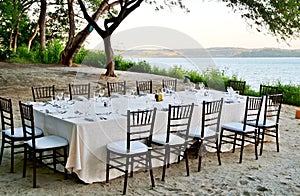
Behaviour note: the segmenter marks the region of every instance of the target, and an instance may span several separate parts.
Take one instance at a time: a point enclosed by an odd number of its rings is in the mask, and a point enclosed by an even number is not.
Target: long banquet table
[[[234,100],[228,97],[224,92],[212,91],[208,94],[201,91],[186,91],[184,92],[178,92],[164,95],[164,100],[160,102],[155,102],[154,95],[150,94],[143,96],[124,96],[114,95],[110,98],[96,99],[87,100],[81,97],[75,100],[43,103],[33,103],[34,107],[35,125],[43,130],[47,134],[53,134],[65,137],[70,142],[69,153],[66,168],[71,172],[75,172],[81,180],[87,183],[100,182],[105,181],[106,153],[106,144],[115,141],[126,139],[126,109],[132,109],[132,110],[158,107],[157,117],[154,128],[154,133],[166,132],[167,113],[166,109],[169,104],[184,104],[195,103],[195,107],[191,123],[191,128],[199,126],[201,114],[201,102],[204,100],[218,99],[224,96],[225,100],[223,107],[221,120],[221,124],[228,122],[241,120],[244,114],[245,98],[241,96]],[[121,172],[112,170],[110,173],[110,178],[115,178],[123,174]],[[157,167],[163,164],[155,161],[152,166]],[[175,157],[171,162],[176,161]],[[221,148],[224,150],[230,150]],[[104,106],[105,101],[106,107]]]

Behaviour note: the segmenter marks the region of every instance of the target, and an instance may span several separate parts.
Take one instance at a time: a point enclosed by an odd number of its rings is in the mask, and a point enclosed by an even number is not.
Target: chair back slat
[[[42,100],[51,99],[55,97],[55,86],[53,85],[51,86],[34,87],[32,87],[32,91],[33,101],[35,102],[39,100]]]
[[[281,107],[283,100],[283,94],[274,94],[272,95],[266,95],[264,113],[264,124],[266,124],[266,122],[269,118],[270,119],[274,120],[274,117],[277,124],[279,122]]]
[[[32,144],[35,150],[35,141],[36,135],[35,137],[34,123],[33,106],[34,105],[29,105],[25,104],[20,101],[19,100],[20,113],[22,126],[23,130],[23,136],[24,134],[25,138],[29,138],[32,139]]]
[[[201,138],[204,138],[205,136],[205,128],[209,128],[216,131],[217,132],[219,132],[220,121],[222,108],[223,104],[223,98],[219,99],[221,100],[207,101],[203,101],[202,108],[202,119],[201,134]]]
[[[166,143],[168,143],[170,139],[170,134],[172,133],[176,133],[182,135],[186,140],[188,137],[190,126],[191,120],[194,107],[194,103],[193,103],[189,105],[169,105],[168,115],[167,132]]]
[[[259,117],[262,105],[263,99],[263,97],[251,97],[247,96],[246,103],[245,113],[244,116],[244,120],[243,125],[244,123],[243,130],[247,129],[246,128],[247,122],[251,122],[251,121],[255,123],[255,126],[257,126],[259,119]]]
[[[11,99],[8,99],[0,97],[0,106],[1,120],[2,130],[9,129],[11,129],[11,134],[14,135],[14,123],[13,114],[12,103]]]
[[[241,95],[245,95],[244,94],[246,83],[246,81],[239,81],[233,80],[229,80],[228,83],[228,87],[232,87],[235,91],[239,91],[240,96]]]
[[[270,95],[274,94],[278,94],[279,88],[278,86],[274,86],[264,85],[261,84],[260,86],[260,90],[259,92],[260,96],[267,95],[267,94]]]
[[[149,146],[152,140],[153,130],[156,114],[156,108],[153,109],[133,111],[127,110],[127,149],[129,152],[130,148],[130,142],[133,141],[142,140],[146,140]]]
[[[162,83],[162,87],[165,88],[169,88],[167,87],[171,86],[173,91],[176,91],[177,89],[177,79],[171,80],[164,80],[163,78]]]
[[[124,82],[107,82],[108,94],[109,98],[112,94],[113,93],[118,93],[124,95],[126,94],[126,81],[122,81]]]
[[[143,92],[146,93],[150,93],[150,95],[153,91],[152,90],[152,80],[148,80],[150,81],[136,81],[136,82],[137,95],[141,95],[139,94]]]
[[[87,96],[88,99],[90,99],[91,90],[90,89],[90,83],[86,84],[69,84],[69,92],[71,101],[73,98],[74,100],[74,95],[82,95]]]

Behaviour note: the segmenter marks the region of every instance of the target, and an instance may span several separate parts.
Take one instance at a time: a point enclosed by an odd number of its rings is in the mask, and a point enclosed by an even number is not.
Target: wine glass
[[[102,102],[102,97],[103,97],[105,93],[104,89],[100,89],[99,91],[99,95]]]
[[[190,90],[193,91],[194,91],[195,87],[195,84],[194,83],[190,83]]]
[[[64,99],[66,102],[70,101],[70,94],[66,93],[64,93]]]
[[[136,88],[132,88],[131,91],[131,92],[135,99],[136,92]]]
[[[201,91],[205,89],[205,86],[203,82],[199,82],[199,88]]]
[[[162,88],[162,92],[164,96],[165,95],[167,91],[166,88]]]
[[[172,85],[168,85],[167,88],[169,93],[172,93],[172,87],[173,89]]]
[[[58,92],[57,95],[57,99],[58,101],[62,100],[64,93],[62,92]]]
[[[93,97],[94,101],[98,102],[98,93],[96,91],[93,93]]]

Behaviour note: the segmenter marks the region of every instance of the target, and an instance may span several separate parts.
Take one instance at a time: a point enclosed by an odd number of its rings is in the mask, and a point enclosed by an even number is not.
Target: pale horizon
[[[190,13],[186,13],[182,10],[176,7],[171,9],[166,8],[165,10],[155,11],[153,6],[144,3],[134,11],[124,20],[113,34],[112,37],[113,37],[125,31],[137,28],[149,27],[153,26],[167,28],[175,30],[188,36],[195,40],[203,48],[239,48],[252,49],[269,48],[293,50],[300,49],[300,39],[290,41],[286,43],[281,40],[278,43],[277,38],[262,32],[258,32],[254,29],[252,29],[246,24],[245,20],[241,18],[239,14],[235,13],[222,2],[213,2],[194,0],[184,2],[190,10]],[[102,44],[102,40],[98,34],[94,31],[88,39],[87,42],[87,47],[91,49],[95,48],[97,45]],[[178,47],[178,49],[183,49],[182,47]],[[132,39],[136,39],[134,35]],[[127,46],[122,45],[123,48]]]

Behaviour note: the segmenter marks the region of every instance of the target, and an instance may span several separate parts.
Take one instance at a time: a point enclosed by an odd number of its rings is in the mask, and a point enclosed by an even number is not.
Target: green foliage
[[[76,57],[76,59],[79,54],[78,60],[74,61],[76,63],[83,64],[95,67],[101,68],[105,68],[106,66],[106,56],[104,52],[102,51],[96,51],[98,52],[91,51],[87,51],[83,49],[82,48]]]
[[[40,62],[48,64],[54,64],[58,62],[60,54],[64,47],[59,40],[53,40],[53,41],[49,43],[44,51],[41,51],[39,47],[38,46],[29,52],[27,47],[24,43],[22,46],[18,47],[16,53],[11,54],[11,58],[7,61],[11,62],[30,63],[40,63]]]
[[[208,86],[213,89],[220,90],[224,91],[225,89],[225,83],[223,77],[223,72],[222,72],[219,70],[211,68],[209,68],[203,73],[203,77],[204,77],[206,82],[204,83]]]
[[[151,70],[152,74],[161,75],[167,76],[168,74],[167,70],[165,69],[160,69],[159,67],[155,66],[152,67],[152,72]]]
[[[196,83],[203,82],[205,85],[208,85],[204,83],[206,83],[206,81],[203,75],[200,75],[198,72],[194,71],[189,71],[188,74],[189,77],[191,82]]]
[[[259,32],[264,31],[267,29],[270,34],[274,35],[283,40],[287,40],[294,37],[298,37],[300,32],[299,23],[300,15],[299,2],[294,0],[268,1],[262,1],[256,0],[252,1],[246,0],[221,0],[226,3],[228,7],[231,7],[235,12],[240,13],[242,18],[246,19],[248,24]]]
[[[173,67],[172,68],[168,70],[168,76],[180,79],[183,79],[184,77],[187,73],[186,71],[182,69],[182,67],[175,66]]]
[[[0,61],[4,61],[4,60],[12,58],[11,57],[12,51],[7,48],[3,48],[5,49],[0,49]]]
[[[293,85],[291,84],[287,85],[283,85],[279,82],[278,81],[279,91],[280,92],[284,94],[284,103],[290,104],[293,105],[300,106],[300,85]]]
[[[136,65],[134,64],[136,63],[124,61],[122,57],[123,56],[115,56],[114,60],[115,62],[115,69],[119,70],[126,71],[130,68]]]
[[[86,48],[82,47],[77,54],[73,60],[73,62],[79,64],[83,64],[84,61],[89,52],[89,50],[85,49]]]
[[[23,46],[18,47],[16,53],[11,53],[11,54],[9,62],[27,63],[32,63],[41,62],[41,60],[40,55],[36,54],[36,52],[35,51],[31,52],[28,52],[27,47],[26,45],[21,45]]]
[[[54,40],[50,42],[47,46],[46,50],[45,50],[43,55],[42,56],[44,57],[43,62],[46,63],[50,64],[54,64],[58,62],[60,57],[60,53],[63,51],[64,47],[60,41],[61,40],[54,39]]]
[[[151,73],[151,65],[145,61],[141,61],[137,63],[133,63],[135,64],[128,70],[134,72],[147,73]]]

